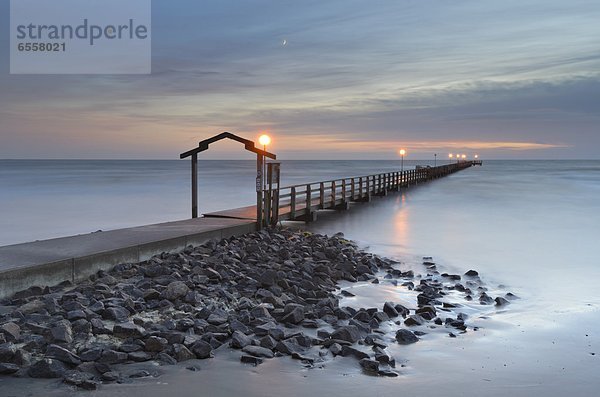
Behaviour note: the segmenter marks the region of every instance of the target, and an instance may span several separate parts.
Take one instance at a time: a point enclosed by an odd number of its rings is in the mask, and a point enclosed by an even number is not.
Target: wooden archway
[[[263,192],[262,188],[263,184],[263,164],[266,158],[276,159],[276,155],[272,153],[262,150],[256,147],[254,142],[243,138],[229,132],[224,132],[217,135],[199,142],[198,147],[180,154],[180,160],[191,156],[192,190],[192,218],[198,218],[198,213],[197,164],[198,153],[208,150],[210,144],[225,139],[230,139],[244,144],[246,150],[256,153],[257,157],[257,173],[256,182],[257,204],[257,227],[260,229],[263,223]]]

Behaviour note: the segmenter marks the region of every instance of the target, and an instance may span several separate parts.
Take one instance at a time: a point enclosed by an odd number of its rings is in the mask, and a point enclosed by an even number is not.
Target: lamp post
[[[466,157],[466,156],[464,153],[462,156],[463,161],[465,161]]]
[[[401,156],[401,172],[403,172],[403,163],[404,157],[406,153],[406,150],[404,149],[400,149],[399,153]]]
[[[266,146],[270,144],[271,143],[271,139],[268,135],[264,134],[259,137],[259,144],[263,145],[263,150],[266,151]],[[263,171],[263,178],[262,176],[263,182],[263,190],[266,190],[266,160],[263,164],[263,168],[262,173]]]
[[[434,156],[434,167],[438,166],[437,165],[437,153],[435,153]]]
[[[453,158],[453,154],[451,152],[448,157],[449,157],[450,161],[449,159],[449,164],[451,164]]]

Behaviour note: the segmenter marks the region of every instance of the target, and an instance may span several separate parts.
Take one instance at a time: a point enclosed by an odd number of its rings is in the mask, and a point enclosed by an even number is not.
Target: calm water
[[[303,372],[298,374],[296,366],[279,368],[277,363],[265,364],[252,371],[240,371],[241,383],[250,385],[255,374],[268,375],[271,393],[256,385],[254,395],[293,395],[320,394],[320,384],[337,391],[331,395],[355,395],[357,391],[387,395],[397,393],[397,385],[420,395],[464,395],[471,392],[489,395],[592,396],[600,385],[600,330],[600,263],[598,252],[600,212],[600,161],[486,161],[483,167],[475,167],[434,182],[353,207],[350,212],[321,214],[311,229],[326,233],[342,232],[374,252],[409,262],[418,262],[421,256],[433,256],[443,269],[460,272],[476,268],[490,286],[501,284],[523,298],[497,314],[485,329],[485,338],[446,338],[399,352],[407,357],[412,369],[396,383],[358,375],[354,377],[335,377],[336,370],[309,373],[315,383],[307,383]],[[110,161],[84,162],[62,161],[0,161],[0,245],[70,234],[185,218],[189,216],[189,163],[181,161]],[[250,161],[228,162],[200,162],[200,211],[209,211],[251,204],[254,199],[254,163]],[[282,161],[283,184],[308,182],[344,176],[355,176],[399,169],[400,162],[340,161]],[[158,395],[169,390],[169,384],[190,384],[183,394],[190,395],[240,363],[217,359],[205,364],[209,370],[191,375],[182,370],[161,379],[161,386],[137,388],[133,395]],[[131,394],[131,389],[106,389],[106,393]],[[230,385],[230,392],[245,392],[246,388]],[[279,375],[275,380],[268,373],[275,370]],[[405,168],[416,164],[405,162]]]

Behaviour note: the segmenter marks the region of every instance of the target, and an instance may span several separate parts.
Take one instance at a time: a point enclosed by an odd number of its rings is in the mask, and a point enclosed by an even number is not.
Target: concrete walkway
[[[201,244],[213,238],[220,239],[255,231],[255,220],[222,218],[199,218],[79,235],[0,247],[0,298],[4,298],[31,286],[51,286],[67,280],[73,282],[82,281],[99,270],[106,270],[117,264],[144,261],[156,254],[179,251],[191,244]]]

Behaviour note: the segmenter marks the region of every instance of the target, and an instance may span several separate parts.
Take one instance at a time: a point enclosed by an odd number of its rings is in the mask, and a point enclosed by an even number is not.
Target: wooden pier
[[[263,226],[274,225],[281,221],[300,221],[311,222],[317,220],[317,210],[347,210],[351,202],[369,202],[373,196],[384,196],[391,192],[446,176],[474,165],[474,161],[461,161],[461,162],[432,167],[425,167],[409,170],[376,174],[365,176],[344,178],[282,187],[275,189],[264,190],[262,195],[265,201],[263,205]],[[249,219],[256,220],[257,206],[252,206],[203,214],[203,217],[243,219]]]

